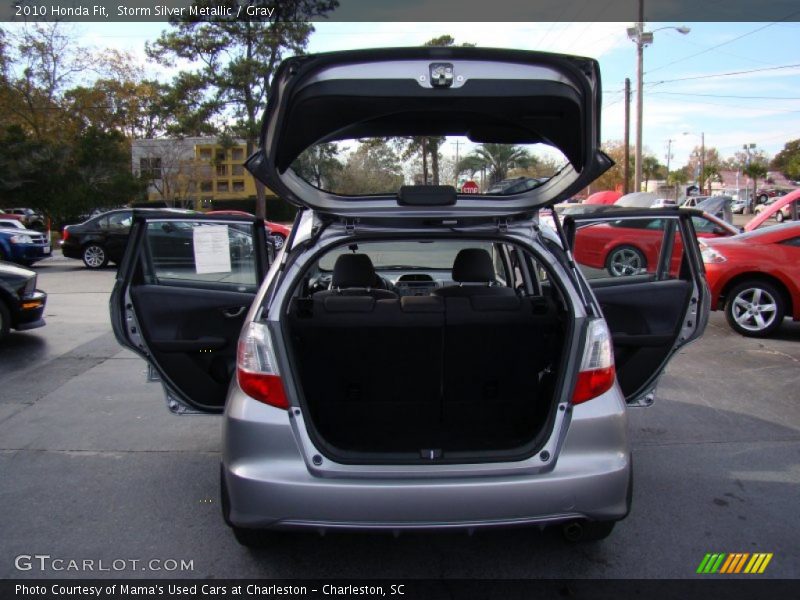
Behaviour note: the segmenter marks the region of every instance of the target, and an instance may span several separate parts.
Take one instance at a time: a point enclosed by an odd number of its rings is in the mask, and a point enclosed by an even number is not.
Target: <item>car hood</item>
[[[799,189],[779,198],[775,201],[771,203],[752,219],[744,226],[745,231],[751,231],[756,229],[767,220],[785,206],[797,200],[800,200],[800,189]]]
[[[258,179],[290,203],[320,212],[343,216],[419,217],[482,216],[494,218],[524,213],[559,202],[577,193],[614,163],[600,150],[600,116],[601,94],[599,67],[595,59],[515,50],[475,48],[429,48],[425,47],[349,51],[295,57],[282,62],[273,79],[258,150],[247,160],[246,167]],[[461,135],[476,143],[546,143],[558,149],[570,163],[541,186],[516,194],[501,197],[478,194],[461,194],[449,186],[407,186],[412,189],[397,194],[346,196],[320,190],[299,177],[290,166],[299,155],[315,144],[355,138]],[[439,85],[434,75],[443,64],[450,69],[450,83]]]

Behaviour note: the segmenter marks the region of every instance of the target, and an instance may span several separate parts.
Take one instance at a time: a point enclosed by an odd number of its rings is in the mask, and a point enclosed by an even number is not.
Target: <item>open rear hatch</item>
[[[423,47],[350,51],[296,57],[283,62],[273,81],[259,149],[246,161],[251,173],[288,202],[323,213],[349,217],[411,217],[442,216],[498,217],[528,213],[574,195],[613,164],[600,150],[599,119],[601,96],[598,62],[593,59],[515,50],[474,48],[427,48]],[[568,163],[541,185],[516,193],[502,195],[447,193],[416,194],[413,202],[403,201],[397,191],[357,196],[323,190],[300,177],[291,166],[304,151],[319,143],[375,138],[458,135],[478,144],[547,144],[562,154]]]

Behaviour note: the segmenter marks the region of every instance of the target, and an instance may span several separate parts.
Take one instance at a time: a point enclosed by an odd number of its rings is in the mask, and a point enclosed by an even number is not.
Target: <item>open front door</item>
[[[657,383],[667,364],[680,348],[701,336],[708,321],[709,299],[704,270],[691,218],[695,213],[673,209],[621,210],[569,216],[565,220],[565,229],[576,263],[587,279],[612,334],[618,381],[629,404],[643,406],[652,404]]]
[[[239,217],[212,217],[160,213],[136,218],[125,255],[118,272],[110,303],[112,326],[119,342],[139,354],[149,362],[151,373],[161,380],[165,390],[169,410],[177,414],[198,413],[217,413],[223,410],[229,383],[235,371],[237,341],[245,318],[265,275],[271,256],[263,221]]]

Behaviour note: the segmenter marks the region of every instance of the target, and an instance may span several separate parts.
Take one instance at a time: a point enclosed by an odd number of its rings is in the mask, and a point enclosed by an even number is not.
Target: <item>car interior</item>
[[[288,335],[306,406],[324,447],[341,458],[391,454],[398,459],[462,457],[472,452],[518,452],[534,442],[550,416],[556,375],[568,319],[561,293],[539,277],[536,260],[510,244],[435,240],[396,242],[395,252],[387,251],[388,243],[362,243],[341,248],[317,261],[303,279],[288,305]],[[401,255],[406,264],[392,264]],[[415,251],[418,257],[415,263],[410,257]]]

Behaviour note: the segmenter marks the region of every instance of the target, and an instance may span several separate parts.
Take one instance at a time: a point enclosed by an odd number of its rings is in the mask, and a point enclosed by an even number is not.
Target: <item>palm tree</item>
[[[659,174],[662,167],[657,158],[653,156],[643,156],[642,169],[645,181],[644,182],[645,191],[650,180],[656,178]]]
[[[485,143],[476,147],[474,151],[459,162],[457,169],[459,173],[466,172],[473,174],[479,171],[488,171],[490,185],[506,178],[510,169],[529,167],[534,160],[525,147],[509,144]]]

